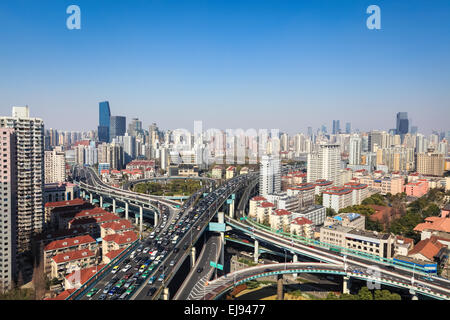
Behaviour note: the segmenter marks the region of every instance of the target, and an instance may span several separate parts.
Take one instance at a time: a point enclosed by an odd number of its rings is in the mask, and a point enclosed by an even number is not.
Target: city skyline
[[[305,131],[308,126],[319,129],[324,123],[330,133],[332,120],[341,119],[341,129],[347,121],[362,131],[395,128],[395,114],[400,111],[408,112],[413,125],[426,135],[433,130],[448,130],[446,121],[450,116],[449,70],[449,32],[448,1],[435,1],[431,7],[423,1],[409,1],[408,6],[378,0],[382,15],[382,30],[370,30],[365,26],[367,2],[336,3],[325,1],[303,4],[293,1],[276,2],[271,1],[253,2],[221,1],[208,5],[178,2],[170,3],[144,2],[108,5],[104,2],[77,1],[82,13],[82,30],[68,30],[65,25],[67,2],[30,3],[23,1],[8,1],[0,4],[0,37],[3,41],[0,65],[3,75],[0,79],[0,112],[6,115],[12,105],[29,105],[33,115],[44,119],[46,128],[66,128],[70,130],[88,130],[98,128],[97,107],[100,101],[110,101],[112,114],[125,116],[129,119],[138,116],[146,125],[155,122],[162,128],[189,128],[195,120],[201,119],[210,128],[279,128],[290,133]]]

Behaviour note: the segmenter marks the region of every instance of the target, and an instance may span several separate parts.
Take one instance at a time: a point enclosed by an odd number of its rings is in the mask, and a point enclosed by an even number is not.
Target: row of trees
[[[185,195],[189,195],[194,193],[201,188],[200,181],[194,180],[189,180],[183,181],[173,180],[166,184],[154,182],[140,183],[134,186],[134,191],[139,193],[143,193],[155,195],[165,195],[169,196],[182,194]]]
[[[343,294],[339,296],[331,292],[327,296],[326,300],[401,300],[401,296],[396,293],[392,293],[388,290],[377,290],[371,291],[366,287],[362,287],[357,294]]]

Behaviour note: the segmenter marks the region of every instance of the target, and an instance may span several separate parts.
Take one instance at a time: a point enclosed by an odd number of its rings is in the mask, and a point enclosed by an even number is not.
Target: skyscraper
[[[351,132],[351,124],[352,123],[348,122],[346,124],[346,134],[350,134]]]
[[[260,178],[259,192],[261,196],[264,196],[278,192],[281,190],[281,164],[280,159],[272,156],[262,156],[260,163],[260,175],[259,180]]]
[[[407,112],[400,112],[398,113],[397,114],[396,129],[396,133],[400,135],[403,135],[409,132],[409,122]]]
[[[333,120],[333,129],[332,134],[336,134],[340,132],[340,120]]]
[[[111,116],[110,119],[110,125],[109,138],[111,142],[115,137],[120,136],[124,136],[126,131],[126,117],[122,116]]]
[[[349,164],[354,165],[359,165],[361,162],[361,150],[362,150],[361,146],[362,142],[360,137],[356,136],[350,138],[349,158]]]
[[[17,167],[16,162],[17,158],[16,147],[16,134],[14,129],[10,128],[0,128],[0,136],[2,140],[3,150],[0,154],[0,160],[3,166],[2,173],[0,176],[0,183],[2,186],[2,197],[0,197],[0,205],[2,209],[2,219],[0,219],[0,230],[2,230],[2,239],[0,242],[0,251],[2,255],[0,259],[0,294],[8,290],[12,289],[13,283],[17,278],[16,254],[17,252],[17,228],[16,224],[17,218]]]
[[[98,140],[101,142],[109,142],[110,126],[110,119],[111,115],[110,110],[109,103],[108,101],[104,101],[99,103],[99,117],[98,136]]]
[[[128,126],[128,132],[130,136],[136,136],[140,133],[142,133],[142,121],[141,121],[137,118],[132,118],[132,119]]]
[[[307,182],[314,182],[319,179],[325,179],[333,182],[335,186],[338,182],[338,177],[340,166],[340,146],[335,144],[320,144],[318,152],[309,153],[307,159]]]
[[[18,181],[17,184],[17,248],[19,253],[31,250],[31,235],[41,232],[43,228],[44,217],[43,198],[44,172],[44,124],[42,119],[34,118],[29,118],[29,111],[28,107],[13,107],[13,117],[0,117],[0,128],[10,128],[14,129],[16,136],[17,163],[15,162]]]

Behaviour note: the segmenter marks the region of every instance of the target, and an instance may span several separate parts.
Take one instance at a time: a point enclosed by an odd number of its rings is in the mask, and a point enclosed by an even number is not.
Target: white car
[[[131,267],[131,265],[129,264],[125,266],[122,270],[122,272],[127,272]]]

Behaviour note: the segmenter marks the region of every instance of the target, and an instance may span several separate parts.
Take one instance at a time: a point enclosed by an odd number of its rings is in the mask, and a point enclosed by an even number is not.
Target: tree
[[[359,301],[360,300],[373,300],[373,296],[370,290],[366,287],[362,287],[358,293],[357,297]]]
[[[326,298],[326,300],[336,300],[340,299],[336,296],[336,294],[332,292],[329,292]]]
[[[336,215],[336,213],[334,209],[330,208],[326,208],[326,215],[328,216],[332,216]]]

